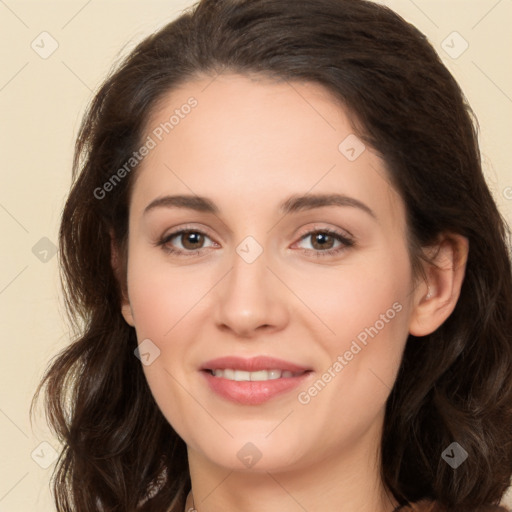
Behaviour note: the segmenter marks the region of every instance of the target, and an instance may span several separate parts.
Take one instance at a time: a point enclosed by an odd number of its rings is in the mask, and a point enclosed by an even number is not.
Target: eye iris
[[[187,249],[195,249],[199,248],[203,245],[204,241],[204,237],[201,233],[193,232],[184,232],[182,235],[182,242],[183,246]]]
[[[331,249],[334,241],[334,239],[331,235],[324,233],[320,233],[320,232],[313,235],[312,236],[313,240],[312,244],[315,249]],[[320,244],[317,248],[316,244]]]

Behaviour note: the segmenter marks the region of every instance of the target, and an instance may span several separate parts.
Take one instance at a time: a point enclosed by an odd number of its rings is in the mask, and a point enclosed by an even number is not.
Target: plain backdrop
[[[137,42],[178,15],[182,9],[191,5],[191,1],[130,1],[112,0],[30,1],[0,0],[0,111],[1,177],[0,200],[1,251],[0,280],[1,347],[0,370],[0,512],[55,511],[49,488],[49,483],[59,445],[47,427],[41,407],[32,426],[29,421],[28,408],[33,393],[50,358],[70,341],[59,286],[56,247],[60,215],[70,183],[73,145],[84,109],[111,66]],[[512,175],[510,168],[512,121],[512,34],[510,27],[512,0],[389,0],[384,2],[425,33],[461,85],[480,122],[480,138],[486,176],[499,207],[510,223],[512,216]]]

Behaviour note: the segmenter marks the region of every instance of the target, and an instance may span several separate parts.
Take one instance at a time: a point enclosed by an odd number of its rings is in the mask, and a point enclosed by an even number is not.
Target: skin
[[[130,207],[126,297],[121,310],[127,323],[135,327],[139,343],[148,338],[160,349],[160,356],[143,368],[150,388],[164,416],[187,444],[195,508],[201,512],[302,511],[391,512],[397,504],[386,492],[379,475],[379,449],[386,401],[395,380],[409,332],[421,337],[435,330],[452,312],[460,292],[467,254],[467,240],[449,233],[440,238],[436,261],[440,268],[425,266],[427,281],[414,279],[407,245],[404,202],[388,181],[385,163],[368,146],[355,161],[349,161],[338,149],[340,142],[355,131],[345,111],[319,84],[277,82],[232,74],[219,76],[197,78],[170,92],[149,118],[146,136],[193,95],[199,104],[146,156],[137,172]],[[232,403],[210,391],[198,369],[206,360],[227,355],[246,357],[265,355],[281,358],[314,369],[303,386],[257,406]],[[350,348],[352,341],[397,302],[402,308],[307,405],[299,403],[297,394],[307,389]],[[292,195],[335,193],[357,199],[371,209],[374,216],[355,206],[327,206],[282,215],[278,206]],[[156,198],[179,193],[208,197],[220,210],[216,214],[175,207],[157,207],[144,214],[144,208]],[[337,254],[316,256],[323,250],[308,233],[331,228],[356,240]],[[155,244],[165,235],[184,227],[205,232],[204,246],[195,252],[182,236],[166,244],[193,255],[170,254]],[[247,263],[235,250],[250,234],[264,251],[253,263]],[[248,469],[236,454],[249,441],[258,448],[262,459]],[[344,247],[330,238],[328,248]],[[120,257],[114,253],[114,267]]]

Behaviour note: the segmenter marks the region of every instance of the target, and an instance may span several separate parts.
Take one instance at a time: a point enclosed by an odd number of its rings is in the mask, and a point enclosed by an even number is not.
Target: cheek
[[[346,264],[335,268],[322,269],[316,272],[314,277],[306,280],[298,273],[290,278],[294,280],[294,288],[298,296],[306,298],[305,303],[318,320],[320,327],[324,326],[322,333],[329,342],[330,351],[350,345],[350,341],[357,338],[363,343],[367,338],[372,339],[377,333],[385,338],[393,338],[396,333],[403,332],[407,322],[407,306],[412,283],[412,277],[409,259],[405,248],[398,247],[393,251],[388,247],[384,250],[368,254],[365,258],[354,259]]]
[[[195,337],[202,324],[196,321],[197,315],[203,313],[203,308],[207,301],[202,300],[212,286],[207,272],[199,273],[191,267],[173,267],[163,262],[158,262],[154,256],[152,260],[134,247],[128,267],[128,292],[133,313],[138,342],[148,339],[156,346],[158,355],[147,365],[143,365],[143,370],[151,392],[161,411],[178,433],[187,433],[182,424],[183,411],[188,411],[192,417],[201,411],[192,410],[195,403],[184,390],[183,386],[192,368],[189,362],[190,340]]]
[[[128,268],[128,293],[139,340],[147,338],[163,341],[172,335],[172,332],[179,323],[186,322],[188,316],[208,290],[208,280],[199,278],[197,273],[190,267],[179,268],[168,265],[163,262],[140,257],[135,252]],[[203,272],[200,277],[205,277]]]
[[[152,340],[150,346],[157,356],[149,363],[142,366],[149,388],[160,410],[179,435],[184,435],[188,430],[181,421],[184,411],[188,411],[187,416],[193,416],[198,412],[189,410],[193,403],[180,384],[186,382],[186,373],[187,337],[183,335],[187,328],[188,312],[197,300],[196,293],[185,286],[181,287],[176,272],[171,283],[167,273],[154,267],[138,273],[134,267],[129,284],[129,295],[134,317],[138,342],[145,343],[147,339]]]
[[[358,404],[365,403],[369,414],[382,406],[391,390],[399,368],[404,346],[408,335],[410,294],[412,279],[410,263],[406,249],[398,247],[393,251],[388,249],[379,254],[375,253],[353,265],[342,267],[331,273],[316,276],[314,283],[304,287],[299,293],[308,298],[310,308],[326,327],[317,331],[317,346],[322,347],[325,357],[320,377],[322,381],[329,381],[325,388],[331,388],[324,396],[325,402],[335,402],[351,410],[358,410]]]

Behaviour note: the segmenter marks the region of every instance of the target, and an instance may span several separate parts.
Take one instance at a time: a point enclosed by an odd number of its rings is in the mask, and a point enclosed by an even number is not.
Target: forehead
[[[401,200],[389,184],[385,163],[355,135],[355,131],[347,112],[331,93],[319,84],[279,81],[236,75],[220,75],[215,77],[198,78],[184,84],[165,95],[153,110],[146,125],[144,140],[152,140],[154,146],[142,162],[136,174],[133,206],[138,207],[164,192],[195,194],[229,202],[238,201],[245,205],[280,202],[285,195],[335,191],[350,194],[358,199],[381,203],[380,208],[385,208],[384,199],[393,210]]]

